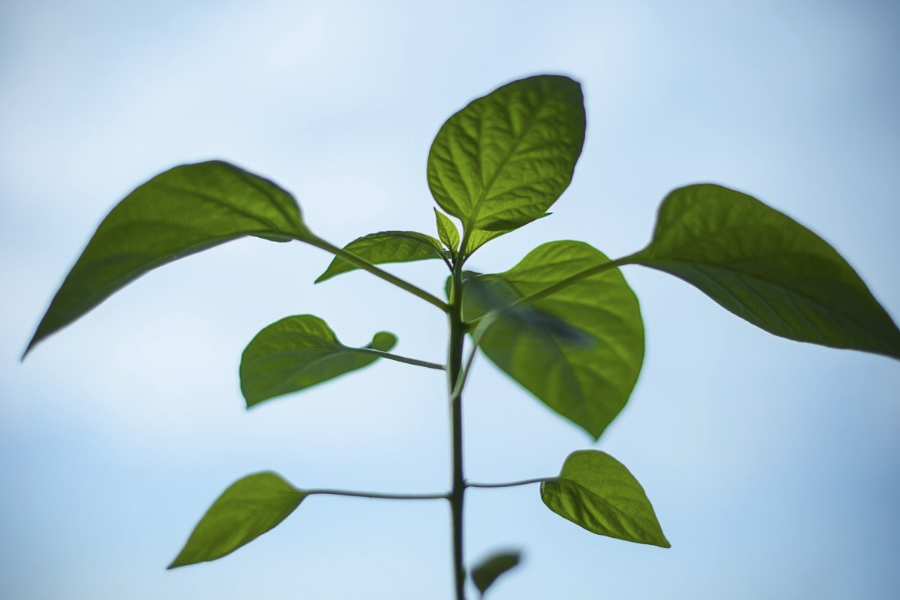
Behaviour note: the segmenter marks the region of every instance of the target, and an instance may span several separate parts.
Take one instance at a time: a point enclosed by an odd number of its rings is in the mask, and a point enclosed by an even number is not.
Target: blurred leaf
[[[472,569],[471,575],[472,581],[483,597],[486,591],[500,576],[514,568],[520,563],[521,556],[519,552],[499,552],[487,558]]]
[[[271,324],[256,335],[243,352],[240,368],[241,387],[248,408],[271,398],[304,389],[366,366],[377,360],[379,356],[369,350],[385,352],[393,348],[397,340],[393,334],[386,332],[377,333],[370,344],[363,348],[355,348],[344,346],[339,342],[334,333],[322,319],[311,315],[301,315],[288,317]]]
[[[669,548],[670,544],[663,533],[651,504],[642,487],[625,466],[606,453],[595,450],[584,450],[571,453],[566,460],[558,479],[545,481],[541,485],[541,497],[546,506],[562,517],[594,533],[633,542]]]
[[[579,83],[562,76],[542,75],[514,81],[472,102],[445,122],[433,142],[428,159],[428,183],[436,202],[447,213],[460,219],[468,235],[477,230],[512,230],[543,215],[568,186],[584,142],[585,120],[582,92]]]
[[[665,271],[694,285],[726,309],[769,332],[786,338],[833,347],[854,349],[900,358],[900,331],[854,270],[834,248],[808,229],[752,197],[718,185],[702,184],[676,189],[662,202],[652,243],[628,261]]]
[[[436,225],[439,237],[445,246],[455,253],[459,250],[460,236],[457,227],[451,219],[441,212],[434,208],[436,219]]]
[[[26,354],[38,342],[84,315],[116,291],[148,271],[177,259],[243,236],[251,235],[280,241],[306,238],[312,235],[303,223],[299,207],[291,195],[273,183],[228,163],[213,161],[176,167],[157,176],[137,188],[117,205],[102,222],[56,294],[26,350]]]
[[[445,257],[440,241],[430,236],[414,232],[394,231],[389,231],[365,235],[349,243],[344,249],[373,264],[407,262],[430,259],[439,259]],[[339,257],[335,257],[326,270],[315,282],[322,282],[337,275],[359,269],[355,265]]]
[[[270,472],[262,472],[247,476],[233,483],[210,507],[194,529],[185,545],[173,562],[169,565],[169,569],[218,559],[232,552],[277,526],[299,506],[306,494],[292,486],[277,474]]]
[[[542,299],[508,308],[511,303],[549,287],[571,276],[610,261],[601,252],[582,242],[560,241],[545,244],[532,251],[517,265],[505,273],[469,278],[464,285],[464,317],[469,322],[494,310],[493,321],[481,334],[480,348],[495,364],[557,413],[584,429],[596,439],[625,406],[640,373],[644,350],[643,324],[637,298],[618,269],[613,268],[580,280]]]

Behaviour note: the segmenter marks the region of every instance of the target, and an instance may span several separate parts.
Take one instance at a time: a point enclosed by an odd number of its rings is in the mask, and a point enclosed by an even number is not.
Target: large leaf
[[[308,494],[295,488],[278,475],[271,472],[262,472],[247,476],[233,483],[210,507],[195,527],[184,547],[170,565],[169,569],[218,559],[227,555],[275,527],[294,511]]]
[[[414,232],[398,231],[388,231],[366,235],[351,242],[343,249],[373,264],[404,262],[443,258],[443,251],[440,241],[430,236]],[[359,268],[341,257],[335,257],[326,270],[315,282],[319,283],[340,274],[358,269]]]
[[[640,374],[644,350],[643,325],[638,301],[619,270],[615,268],[584,278],[544,298],[504,310],[510,303],[545,289],[571,276],[610,262],[601,252],[582,242],[560,241],[545,244],[532,251],[516,266],[502,274],[473,277],[464,286],[464,316],[469,322],[493,310],[490,324],[479,334],[481,349],[494,363],[556,412],[584,429],[597,439],[625,405]]]
[[[99,226],[56,294],[26,350],[26,354],[38,342],[87,313],[116,291],[143,274],[166,263],[240,237],[250,235],[281,241],[312,236],[302,221],[300,209],[291,195],[273,183],[228,163],[214,161],[176,167],[157,176],[140,186],[115,206]]]
[[[628,541],[669,548],[670,544],[663,533],[651,504],[643,488],[625,466],[606,453],[594,449],[573,452],[566,460],[558,479],[545,481],[541,485],[541,497],[546,506],[562,517],[594,533]]]
[[[386,332],[377,333],[370,344],[362,348],[347,347],[340,343],[334,333],[322,319],[311,315],[289,316],[268,326],[258,333],[243,351],[240,368],[241,387],[248,408],[271,398],[304,389],[366,366],[377,360],[380,356],[371,350],[385,352],[393,348],[397,340],[393,334]]]
[[[653,239],[647,248],[627,260],[672,274],[694,285],[726,309],[769,332],[786,338],[833,347],[856,349],[900,358],[900,330],[854,270],[838,252],[814,233],[788,217],[750,196],[718,185],[702,184],[676,189],[662,202]]]
[[[521,557],[519,552],[511,551],[495,553],[481,562],[472,569],[471,575],[472,581],[483,597],[487,589],[491,587],[499,577],[519,565]]]
[[[581,88],[577,82],[562,76],[542,75],[514,81],[471,103],[446,121],[435,138],[428,157],[427,176],[432,195],[443,210],[461,220],[465,231],[514,229],[539,217],[555,202],[569,184],[584,142],[585,116]]]

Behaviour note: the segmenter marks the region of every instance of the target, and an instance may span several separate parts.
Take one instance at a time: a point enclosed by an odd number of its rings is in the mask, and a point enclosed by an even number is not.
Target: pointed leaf
[[[183,549],[168,567],[169,569],[218,559],[227,555],[277,526],[298,507],[307,494],[295,488],[274,472],[262,472],[247,476],[235,482],[215,501],[195,527]]]
[[[344,249],[373,264],[407,262],[430,259],[443,258],[444,254],[440,241],[430,236],[414,232],[396,231],[386,231],[367,235],[350,242]],[[319,283],[337,275],[359,269],[355,265],[339,257],[335,257],[326,270],[315,282]]]
[[[471,573],[471,577],[474,584],[479,591],[483,596],[486,592],[500,576],[519,565],[521,556],[519,552],[513,551],[511,552],[499,552],[489,557],[474,567]]]
[[[582,92],[579,83],[562,76],[542,75],[514,81],[471,103],[453,116],[442,126],[430,150],[427,170],[429,187],[438,205],[447,213],[460,219],[466,232],[477,230],[508,230],[517,228],[541,216],[558,198],[569,184],[584,142],[585,120]]]
[[[618,269],[612,268],[576,282],[547,297],[500,312],[481,337],[480,348],[494,363],[556,412],[598,438],[626,404],[640,373],[644,350],[643,324],[637,298]],[[464,286],[464,316],[469,322],[493,310],[498,311],[511,302],[545,289],[571,276],[610,262],[601,252],[582,242],[561,241],[544,244],[527,255],[517,266],[502,274],[477,277],[467,280]]]
[[[276,240],[302,239],[312,235],[303,223],[299,207],[291,195],[273,183],[227,163],[214,161],[176,167],[157,176],[137,188],[117,205],[102,222],[57,292],[27,349],[26,353],[38,342],[87,313],[116,291],[143,274],[166,263],[240,237],[249,235]]]
[[[377,333],[370,344],[363,348],[353,348],[342,345],[325,322],[312,314],[288,317],[271,324],[256,335],[243,352],[240,368],[241,388],[248,408],[271,398],[301,390],[364,367],[380,358],[373,350],[385,352],[393,348],[397,340],[393,334],[386,332]]]
[[[485,244],[494,239],[516,230],[514,229],[507,229],[505,230],[496,230],[492,231],[480,230],[475,230],[470,233],[466,244],[465,255],[469,256]],[[534,220],[540,220],[553,214],[548,212]]]
[[[651,504],[643,488],[624,465],[606,453],[594,450],[585,450],[572,453],[566,460],[558,479],[545,481],[541,485],[541,497],[546,506],[562,517],[594,533],[628,541],[667,548],[671,546],[663,533]]]
[[[453,221],[443,213],[434,208],[436,219],[436,225],[440,240],[450,250],[455,253],[459,248],[460,240],[460,236],[457,228]]]
[[[694,285],[726,309],[769,332],[786,338],[833,347],[855,349],[900,358],[900,330],[854,270],[835,249],[815,234],[792,219],[752,197],[717,185],[703,184],[676,189],[662,202],[653,239],[648,247],[628,261],[667,272]]]

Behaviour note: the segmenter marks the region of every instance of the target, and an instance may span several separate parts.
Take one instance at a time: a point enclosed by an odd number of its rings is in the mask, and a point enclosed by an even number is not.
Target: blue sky
[[[841,251],[896,320],[899,314],[900,207],[900,12],[894,3],[866,1],[504,2],[137,2],[37,0],[0,5],[0,274],[5,283],[0,314],[0,466],[5,480],[0,509],[0,597],[23,599],[450,598],[449,516],[444,505],[313,497],[279,528],[221,561],[171,572],[164,570],[208,505],[233,479],[271,468],[299,486],[406,492],[444,491],[449,482],[448,426],[441,374],[384,363],[307,392],[244,411],[236,375],[241,349],[260,328],[288,314],[319,314],[347,344],[362,344],[382,328],[397,333],[401,353],[439,362],[445,349],[439,312],[359,272],[312,287],[329,258],[312,248],[244,239],[152,272],[17,362],[46,305],[103,215],[137,184],[176,164],[222,157],[275,180],[295,194],[313,231],[336,244],[388,228],[432,232],[432,203],[425,180],[426,153],[442,121],[473,98],[515,78],[542,72],[564,73],[582,81],[588,116],[587,141],[572,184],[548,218],[493,243],[473,259],[478,271],[505,270],[537,244],[556,239],[584,239],[613,257],[636,251],[648,241],[658,203],[671,188],[708,180],[749,192],[812,228]],[[659,273],[630,268],[624,272],[641,300],[648,337],[644,371],[628,407],[597,445],[625,463],[645,486],[673,548],[666,550],[595,537],[546,511],[535,488],[470,492],[467,553],[472,561],[498,548],[522,548],[526,564],[497,585],[493,598],[752,599],[887,599],[899,596],[900,366],[888,358],[820,348],[774,338],[737,319],[685,284]],[[482,361],[473,373],[466,411],[468,476],[478,482],[556,475],[566,455],[592,443]],[[434,264],[398,266],[393,271],[437,292],[444,275]]]

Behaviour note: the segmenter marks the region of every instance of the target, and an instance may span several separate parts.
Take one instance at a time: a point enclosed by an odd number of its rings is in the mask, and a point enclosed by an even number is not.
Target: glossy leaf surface
[[[429,259],[439,259],[443,257],[443,250],[440,241],[430,236],[414,232],[396,231],[389,231],[366,235],[349,243],[344,249],[373,264],[419,261]],[[337,275],[358,269],[358,267],[340,257],[335,257],[329,265],[325,272],[316,279],[316,283],[324,281]]]
[[[582,279],[545,298],[517,306],[494,315],[492,324],[481,335],[480,348],[495,364],[552,409],[585,430],[596,439],[625,406],[640,373],[644,350],[644,331],[638,300],[619,270],[613,267],[601,273]],[[544,244],[530,253],[517,265],[505,273],[470,278],[464,286],[464,311],[466,320],[471,321],[493,310],[499,310],[513,302],[549,287],[573,275],[610,262],[601,252],[582,242],[561,241]]]
[[[480,563],[472,569],[471,576],[473,583],[482,595],[492,586],[499,577],[519,565],[521,556],[519,552],[500,552],[489,557]]]
[[[594,533],[623,540],[669,548],[670,544],[663,533],[651,504],[643,488],[625,466],[606,453],[595,450],[585,450],[572,453],[566,460],[558,479],[546,481],[541,484],[541,497],[546,506],[562,517]]]
[[[379,356],[370,350],[386,352],[395,346],[397,339],[393,334],[386,332],[377,333],[370,344],[363,348],[347,347],[340,343],[334,333],[322,319],[311,315],[301,315],[288,317],[271,324],[256,335],[243,352],[240,368],[241,388],[248,408],[271,398],[301,390],[364,367],[377,360]]]
[[[311,236],[302,219],[300,209],[291,195],[273,183],[228,163],[215,161],[176,167],[157,176],[140,186],[125,198],[105,217],[56,294],[25,353],[41,340],[82,316],[123,286],[156,267],[236,238],[249,235],[281,241]]]
[[[447,213],[460,219],[466,232],[477,230],[511,230],[542,216],[569,185],[584,142],[585,120],[582,92],[578,83],[566,77],[543,75],[514,81],[471,103],[446,121],[434,140],[429,154],[427,170],[429,187],[438,205]]]
[[[235,482],[213,503],[193,530],[187,542],[173,562],[169,565],[169,569],[218,559],[227,555],[277,526],[299,506],[306,494],[292,486],[277,474],[270,472],[262,472],[247,476]]]
[[[694,285],[726,309],[769,332],[786,338],[833,347],[855,349],[900,358],[900,331],[854,270],[838,252],[818,236],[792,219],[748,195],[716,185],[704,184],[675,189],[662,203],[653,239],[648,247],[628,261],[670,273]]]

